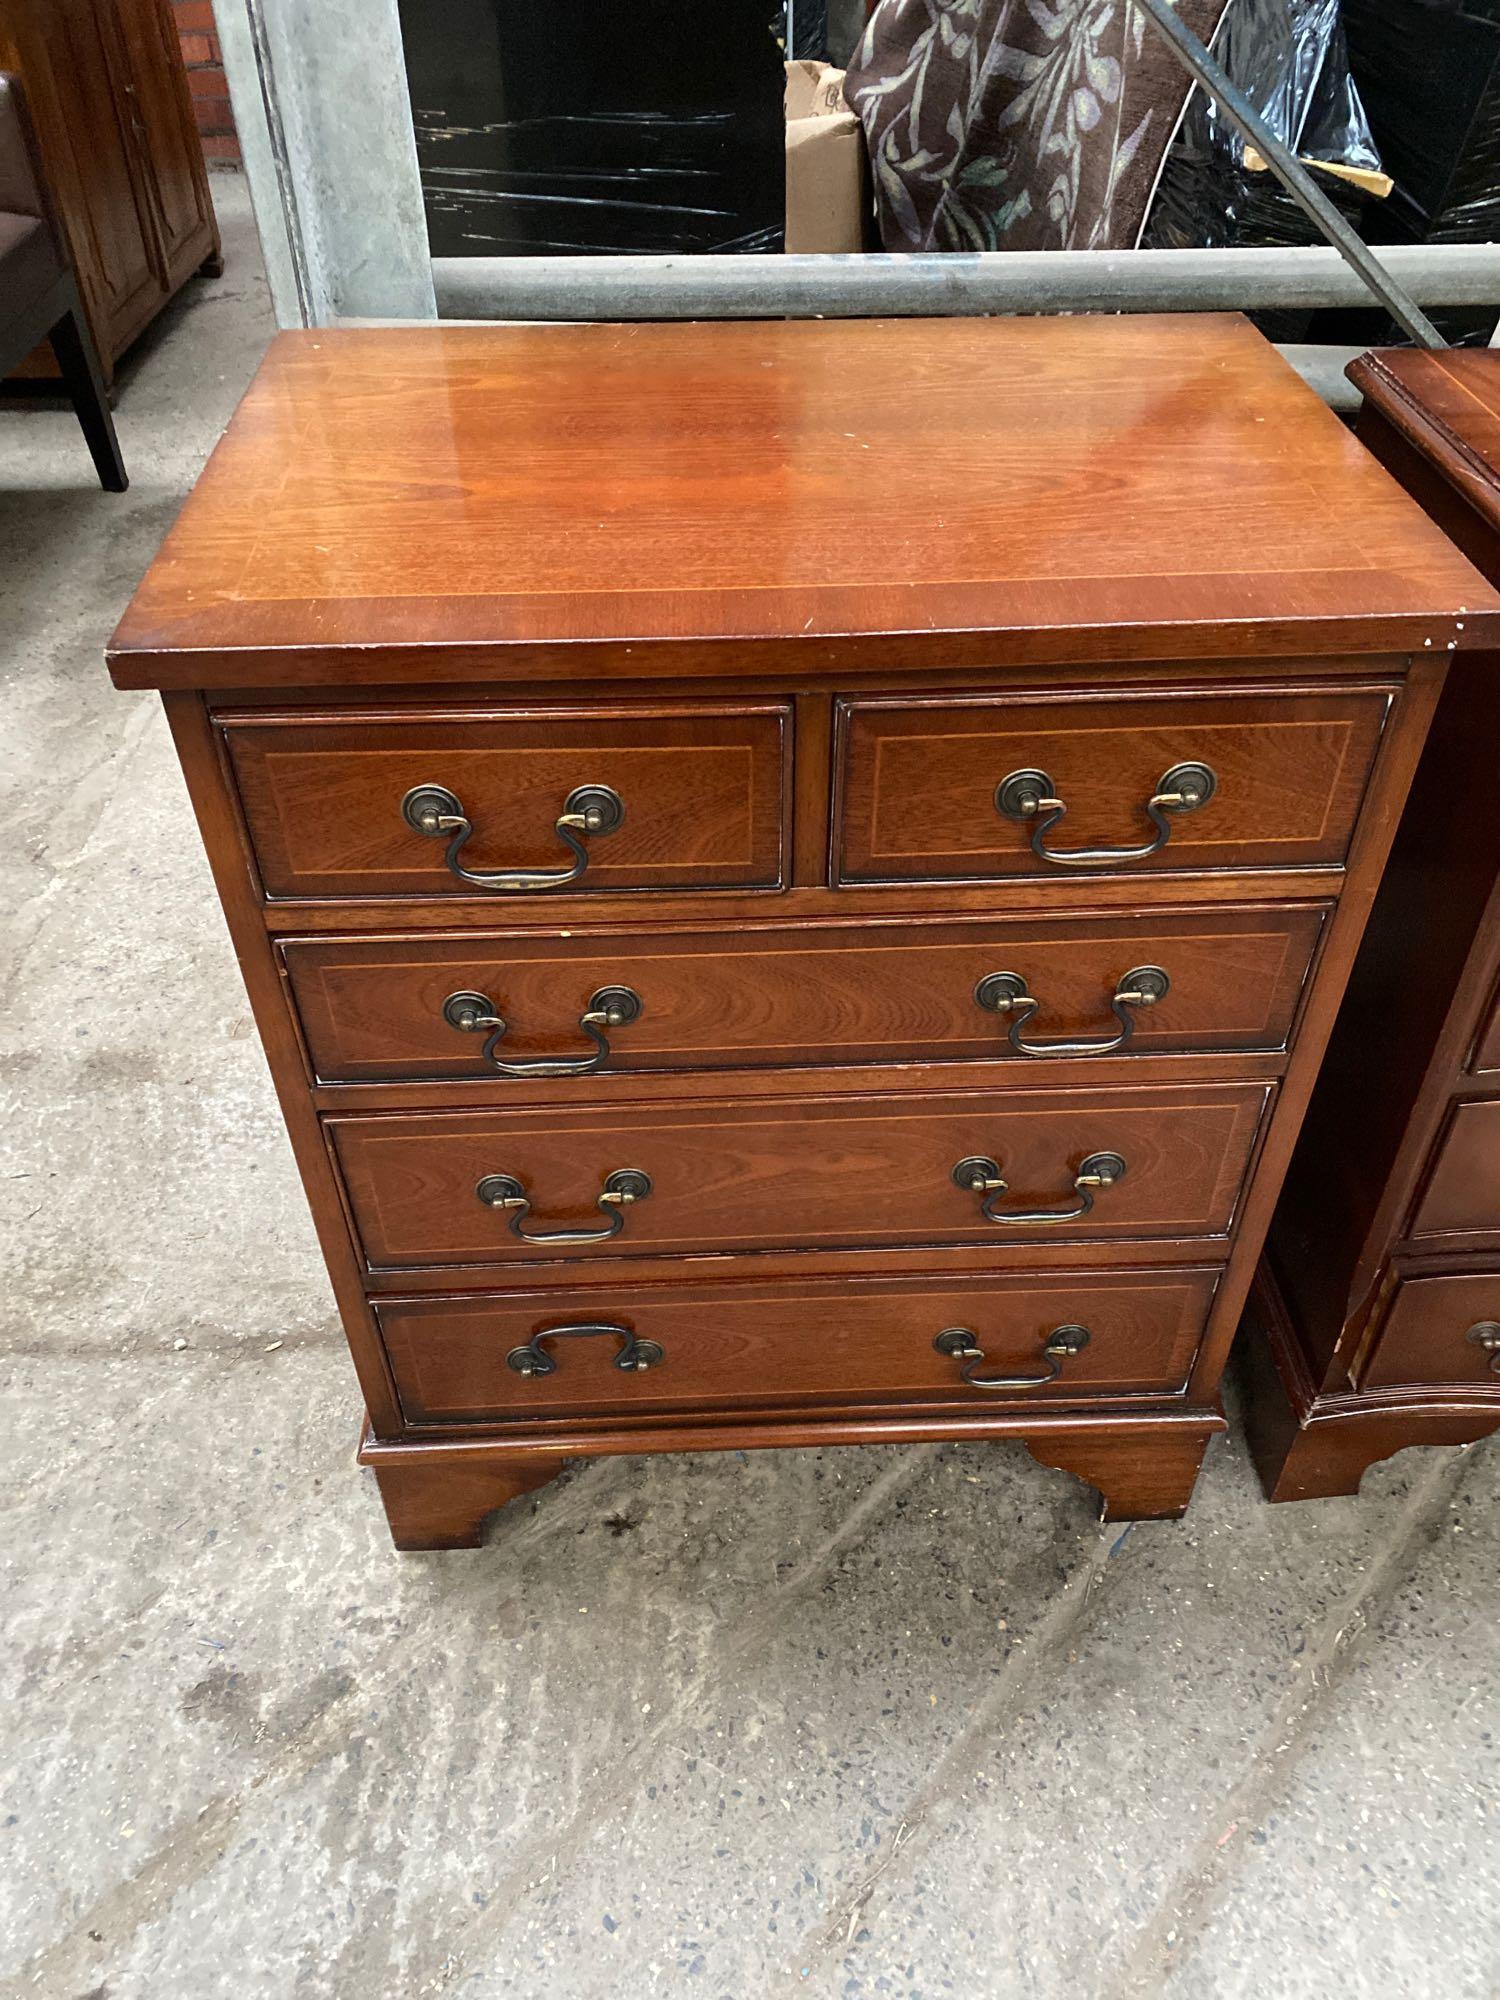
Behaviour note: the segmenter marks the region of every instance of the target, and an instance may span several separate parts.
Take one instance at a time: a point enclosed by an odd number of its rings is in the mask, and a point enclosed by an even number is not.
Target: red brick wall
[[[210,0],[172,0],[204,155],[209,161],[222,160],[238,162],[241,158]]]

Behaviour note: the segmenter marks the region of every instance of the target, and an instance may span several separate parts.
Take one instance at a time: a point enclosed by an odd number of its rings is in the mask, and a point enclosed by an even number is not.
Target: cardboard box
[[[845,102],[843,91],[844,72],[821,62],[801,60],[786,64],[786,252],[848,254],[866,249],[870,206],[864,136],[858,118]]]

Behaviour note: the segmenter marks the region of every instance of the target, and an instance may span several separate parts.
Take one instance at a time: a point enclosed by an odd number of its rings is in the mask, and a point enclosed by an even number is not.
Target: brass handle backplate
[[[1046,846],[1047,837],[1060,823],[1068,811],[1067,803],[1055,795],[1051,778],[1039,769],[1016,770],[1001,781],[994,795],[995,809],[1002,817],[1031,823],[1030,846],[1039,859],[1057,866],[1108,866],[1139,861],[1154,855],[1167,845],[1172,829],[1168,816],[1193,812],[1208,803],[1218,789],[1216,773],[1201,762],[1184,762],[1167,769],[1144,808],[1156,831],[1151,840],[1135,847],[1057,850]]]
[[[1008,1190],[998,1162],[985,1156],[972,1156],[960,1161],[951,1172],[955,1185],[979,1195],[981,1216],[989,1223],[1011,1226],[1054,1225],[1074,1221],[1088,1214],[1094,1206],[1095,1191],[1113,1187],[1128,1171],[1124,1157],[1114,1152],[1097,1152],[1084,1158],[1072,1182],[1079,1199],[1072,1206],[1058,1209],[999,1211],[994,1205],[997,1198]]]
[[[583,844],[583,836],[605,836],[617,830],[624,820],[624,804],[617,793],[605,785],[584,785],[570,792],[555,823],[556,833],[573,855],[572,863],[559,870],[481,871],[464,867],[461,856],[475,829],[457,796],[445,786],[425,782],[410,789],[401,802],[401,817],[412,830],[427,838],[448,838],[445,860],[451,873],[466,884],[493,893],[545,892],[577,881],[588,867],[589,855]]]
[[[940,1333],[933,1342],[937,1352],[963,1360],[960,1379],[974,1388],[986,1391],[1023,1391],[1044,1386],[1060,1376],[1064,1361],[1080,1353],[1092,1338],[1088,1328],[1072,1323],[1057,1327],[1044,1341],[1041,1354],[1047,1365],[1043,1373],[1017,1376],[987,1375],[978,1372],[986,1357],[976,1335],[968,1328],[950,1328]]]
[[[1482,1321],[1470,1326],[1465,1335],[1465,1341],[1487,1352],[1489,1372],[1500,1377],[1500,1321]]]
[[[616,1338],[621,1344],[613,1359],[613,1367],[624,1372],[643,1372],[665,1360],[664,1349],[654,1341],[637,1339],[631,1329],[612,1323],[571,1323],[539,1330],[528,1343],[512,1349],[506,1356],[506,1364],[512,1371],[527,1377],[541,1377],[556,1373],[558,1365],[556,1358],[544,1350],[542,1343],[562,1339],[600,1336]]]
[[[1162,968],[1143,965],[1124,974],[1109,1002],[1120,1029],[1114,1036],[1099,1040],[1076,1040],[1028,1041],[1023,1033],[1040,1008],[1042,1002],[1030,994],[1024,977],[1008,970],[985,975],[976,985],[973,998],[982,1009],[1009,1017],[1008,1042],[1017,1053],[1030,1058],[1078,1057],[1108,1053],[1124,1048],[1130,1041],[1135,1027],[1135,1014],[1128,1010],[1152,1007],[1170,991],[1170,978]]]
[[[528,1244],[586,1244],[604,1241],[620,1233],[625,1223],[625,1210],[633,1203],[647,1199],[653,1190],[649,1175],[639,1170],[623,1169],[609,1173],[595,1202],[608,1221],[603,1229],[528,1231],[524,1225],[532,1204],[523,1182],[511,1174],[494,1174],[481,1177],[475,1188],[476,1197],[485,1205],[508,1214],[511,1232]]]
[[[501,1061],[495,1051],[508,1030],[508,1024],[489,997],[476,991],[460,991],[449,995],[442,1005],[442,1017],[448,1025],[464,1033],[484,1033],[486,1037],[480,1058],[502,1076],[528,1078],[585,1076],[601,1068],[612,1052],[604,1030],[613,1031],[640,1018],[644,1005],[635,990],[620,985],[596,990],[579,1020],[579,1027],[595,1045],[593,1054],[576,1058],[538,1058]]]

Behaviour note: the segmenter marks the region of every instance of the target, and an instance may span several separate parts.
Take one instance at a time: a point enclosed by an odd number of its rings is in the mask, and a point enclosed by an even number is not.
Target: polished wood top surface
[[[113,640],[111,666],[121,686],[355,685],[398,680],[614,678],[770,671],[791,678],[856,664],[884,669],[1170,658],[1234,658],[1446,648],[1463,618],[1469,641],[1500,617],[1500,599],[1250,325],[1236,316],[1098,317],[993,320],[744,322],[314,331],[280,334]]]
[[[1492,529],[1500,533],[1500,350],[1488,349],[1385,350],[1368,354],[1350,365],[1347,373],[1361,390],[1368,406],[1385,418],[1448,481]]]

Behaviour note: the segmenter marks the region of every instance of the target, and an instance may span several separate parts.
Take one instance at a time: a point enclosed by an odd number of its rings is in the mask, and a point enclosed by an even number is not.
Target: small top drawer
[[[779,887],[788,807],[789,711],[785,704],[501,708],[478,706],[431,711],[355,710],[323,715],[236,712],[219,717],[266,893],[272,898],[517,897],[588,891]]]
[[[851,700],[840,704],[836,879],[846,883],[931,879],[951,881],[1150,870],[1243,869],[1342,863],[1390,701],[1384,689],[1356,688],[1292,694],[1202,695],[1184,692],[1112,698],[1070,697]]]

